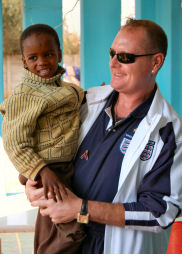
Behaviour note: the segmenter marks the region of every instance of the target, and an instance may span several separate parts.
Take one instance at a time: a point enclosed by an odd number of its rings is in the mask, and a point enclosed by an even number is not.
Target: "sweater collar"
[[[61,76],[65,73],[65,69],[63,67],[59,66],[57,71],[56,75],[50,78],[43,78],[33,73],[26,69],[24,69],[24,78],[32,79],[37,82],[42,83],[44,83],[49,84],[54,82],[60,79]]]

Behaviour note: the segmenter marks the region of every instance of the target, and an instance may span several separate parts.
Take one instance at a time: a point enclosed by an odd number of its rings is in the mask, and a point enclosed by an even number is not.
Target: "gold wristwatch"
[[[88,208],[88,201],[83,199],[82,201],[81,210],[79,214],[78,212],[77,218],[77,222],[87,224],[89,223],[89,219]]]

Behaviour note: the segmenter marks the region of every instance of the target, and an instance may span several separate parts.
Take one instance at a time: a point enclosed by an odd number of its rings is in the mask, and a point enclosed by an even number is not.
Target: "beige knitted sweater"
[[[25,74],[20,85],[16,87],[12,95],[5,100],[0,106],[0,111],[3,115],[2,132],[4,147],[11,161],[19,172],[28,178],[34,179],[37,174],[42,167],[49,163],[56,162],[64,162],[72,160],[77,148],[77,142],[78,138],[80,121],[79,120],[79,109],[84,96],[83,90],[79,87],[73,84],[61,81],[60,78],[62,73],[59,74],[49,79],[42,78],[26,70],[25,69]]]

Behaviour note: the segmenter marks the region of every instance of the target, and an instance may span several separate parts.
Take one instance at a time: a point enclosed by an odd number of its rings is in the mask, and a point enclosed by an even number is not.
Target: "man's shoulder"
[[[161,119],[165,124],[165,126],[168,126],[169,123],[171,123],[173,127],[174,135],[175,133],[176,142],[182,142],[182,119],[172,106],[163,98],[163,106],[162,119]]]
[[[178,119],[180,122],[182,119],[175,110],[167,101],[162,95],[159,89],[160,88],[158,88],[154,97],[151,108],[149,112],[151,112],[151,115],[156,114],[160,114],[168,121],[173,121],[174,119]]]
[[[102,86],[92,87],[88,89],[87,90],[87,98],[88,102],[97,102],[101,101],[106,100],[113,90],[113,88],[109,85],[104,85],[106,86]]]

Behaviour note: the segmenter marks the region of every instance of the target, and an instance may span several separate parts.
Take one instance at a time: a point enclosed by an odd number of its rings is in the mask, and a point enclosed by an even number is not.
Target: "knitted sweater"
[[[50,163],[71,161],[76,151],[80,124],[79,117],[79,109],[84,96],[83,90],[79,87],[73,84],[59,80],[63,72],[49,79],[42,78],[34,74],[29,71],[25,70],[25,74],[20,85],[17,86],[11,96],[8,97],[0,106],[0,111],[4,117],[2,125],[2,134],[4,147],[11,161],[19,172],[28,178],[34,179],[41,168]]]

